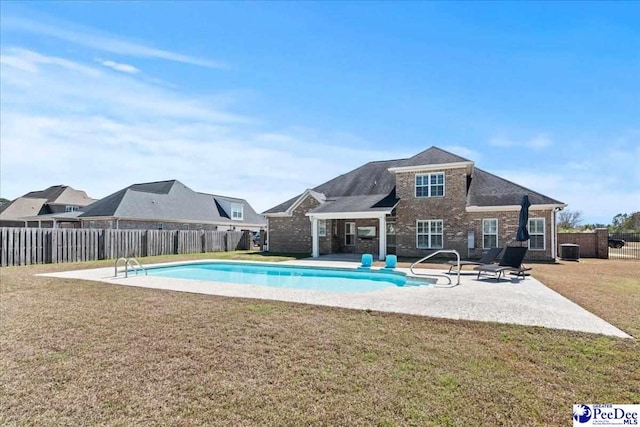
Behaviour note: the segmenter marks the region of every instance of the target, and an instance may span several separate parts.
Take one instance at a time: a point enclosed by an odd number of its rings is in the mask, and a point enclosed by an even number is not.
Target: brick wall
[[[269,252],[304,253],[311,254],[312,247],[311,230],[311,221],[305,214],[310,210],[318,206],[319,202],[311,196],[307,196],[297,208],[293,212],[291,217],[268,217],[269,243]],[[327,237],[320,238],[321,249],[326,249],[332,239],[328,229]]]
[[[579,245],[580,257],[587,258],[608,258],[608,232],[606,228],[601,228],[592,232],[578,233],[558,233],[558,256],[560,256],[560,245],[569,243]]]
[[[396,174],[396,191],[401,200],[396,209],[396,251],[399,256],[421,257],[433,251],[426,249],[416,249],[416,220],[443,220],[443,245],[445,249],[456,249],[462,254],[466,254],[467,223],[466,202],[466,188],[467,176],[464,168],[445,170],[445,197],[421,198],[415,198],[415,180],[416,172]]]

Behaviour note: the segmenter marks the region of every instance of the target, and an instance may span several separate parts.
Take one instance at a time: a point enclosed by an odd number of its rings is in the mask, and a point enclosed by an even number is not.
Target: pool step
[[[429,279],[417,278],[409,278],[405,284],[404,286],[409,287],[416,287],[428,285],[432,285],[436,282],[434,281]]]

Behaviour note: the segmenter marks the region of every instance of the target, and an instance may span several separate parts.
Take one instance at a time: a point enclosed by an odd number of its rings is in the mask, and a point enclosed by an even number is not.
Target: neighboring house
[[[104,198],[87,207],[79,217],[83,228],[136,229],[189,230],[263,230],[266,224],[265,219],[254,211],[246,200],[196,192],[176,180],[157,182],[134,184]]]
[[[0,226],[28,227],[79,227],[80,222],[77,218],[83,208],[96,201],[88,196],[84,191],[76,190],[71,187],[62,185],[56,185],[41,191],[30,192],[0,207]]]
[[[422,257],[437,249],[455,249],[464,257],[479,257],[483,251],[491,247],[503,247],[507,245],[529,245],[527,259],[554,259],[556,255],[556,212],[567,205],[561,202],[521,186],[475,167],[473,162],[436,147],[432,147],[408,159],[371,162],[327,182],[266,211],[268,247],[270,251],[281,252],[310,253],[313,257],[333,253],[375,253],[382,261],[388,252],[407,257]],[[529,242],[515,242],[521,199],[526,193],[529,197],[529,231],[531,235]]]

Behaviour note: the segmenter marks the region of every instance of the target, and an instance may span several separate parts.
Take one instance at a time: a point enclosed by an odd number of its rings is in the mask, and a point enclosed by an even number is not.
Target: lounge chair
[[[470,266],[468,265],[476,266],[485,265],[493,263],[497,258],[502,251],[502,248],[492,248],[484,254],[478,261],[460,261],[460,271],[463,266]],[[449,273],[451,273],[452,269],[458,266],[458,261],[452,261],[447,261],[447,265],[450,265]]]
[[[505,250],[502,258],[498,264],[488,264],[475,267],[478,272],[478,278],[479,280],[482,273],[491,273],[495,274],[496,280],[499,281],[501,276],[508,271],[516,273],[516,276],[525,278],[525,271],[531,270],[531,268],[525,267],[522,263],[528,248],[526,247],[507,246]]]

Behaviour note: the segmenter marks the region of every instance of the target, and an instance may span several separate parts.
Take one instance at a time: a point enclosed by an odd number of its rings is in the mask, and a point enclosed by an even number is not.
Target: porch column
[[[386,245],[387,247],[386,238],[386,218],[384,215],[379,218],[379,260],[381,261],[385,260],[386,256]]]
[[[311,229],[312,237],[312,257],[315,258],[319,257],[319,247],[318,224],[318,219],[315,217],[310,217],[312,225]]]

